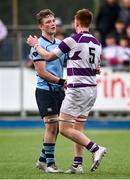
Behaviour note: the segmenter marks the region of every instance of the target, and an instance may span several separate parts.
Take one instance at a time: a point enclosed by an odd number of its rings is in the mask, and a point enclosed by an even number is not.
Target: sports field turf
[[[126,179],[130,178],[130,130],[93,130],[85,131],[88,136],[94,141],[98,143],[107,147],[108,149],[108,153],[102,162],[98,170],[92,173],[89,171],[91,164],[91,154],[85,150],[84,157],[84,174],[80,175],[76,175],[74,174],[70,175],[64,174],[47,174],[35,168],[35,163],[38,157],[41,145],[40,141],[42,136],[42,129],[0,129],[0,179],[60,179],[111,179],[109,178],[116,179]],[[63,137],[59,135],[56,147],[56,159],[57,165],[65,170],[70,166],[73,154],[73,147],[71,142]]]

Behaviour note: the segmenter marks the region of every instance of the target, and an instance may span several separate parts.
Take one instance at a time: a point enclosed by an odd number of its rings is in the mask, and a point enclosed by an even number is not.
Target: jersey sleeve
[[[29,56],[34,62],[39,61],[44,61],[44,58],[38,54],[34,48],[32,47],[30,51],[30,55]]]
[[[53,52],[57,55],[55,56],[59,57],[63,54],[68,53],[71,49],[71,41],[69,36],[68,38],[66,38],[59,44],[58,48],[54,49]]]

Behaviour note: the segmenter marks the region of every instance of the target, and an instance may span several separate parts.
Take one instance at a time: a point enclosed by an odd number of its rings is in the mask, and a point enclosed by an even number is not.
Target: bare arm
[[[45,58],[43,59],[50,60],[54,60],[58,57],[52,52],[49,52],[42,48],[38,43],[38,38],[36,36],[32,37],[31,34],[27,39],[27,44],[30,46],[35,48],[38,54],[39,54]]]
[[[45,80],[52,83],[58,84],[60,79],[60,78],[53,75],[46,70],[45,65],[46,67],[46,62],[44,61],[36,61],[34,64],[35,68],[38,73],[39,76]]]

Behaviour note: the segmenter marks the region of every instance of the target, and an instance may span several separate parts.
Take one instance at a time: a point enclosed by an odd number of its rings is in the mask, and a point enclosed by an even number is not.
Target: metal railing
[[[20,26],[16,27],[12,26],[8,26],[8,32],[9,32],[8,36],[3,43],[3,49],[0,50],[0,51],[3,50],[3,55],[1,52],[0,55],[0,67],[20,67],[20,74],[19,78],[20,86],[20,113],[21,117],[25,117],[27,115],[25,110],[24,109],[24,79],[23,81],[24,73],[24,68],[25,62],[28,58],[30,48],[26,43],[26,38],[27,38],[29,34],[34,34],[39,35],[39,31],[37,27],[38,26],[34,26],[30,25],[32,26]],[[64,31],[72,31],[72,29],[71,25],[64,25],[63,28]],[[92,113],[96,116],[98,115],[96,114],[100,114],[100,112],[96,112]]]

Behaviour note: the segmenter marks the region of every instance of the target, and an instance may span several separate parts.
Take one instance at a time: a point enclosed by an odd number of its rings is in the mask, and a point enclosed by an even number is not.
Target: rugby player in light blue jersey
[[[43,49],[39,44],[36,37],[29,36],[27,42],[30,46],[34,46],[34,47],[39,54],[43,56],[48,60],[53,60],[67,52],[69,57],[67,61],[67,87],[66,94],[61,106],[60,113],[60,117],[59,130],[62,135],[85,147],[89,151],[92,153],[93,160],[92,165],[90,169],[91,171],[95,171],[99,166],[103,156],[106,152],[106,148],[102,147],[95,143],[91,140],[82,132],[74,128],[73,125],[76,121],[80,122],[84,122],[87,118],[89,113],[95,102],[97,93],[96,80],[97,69],[100,65],[101,45],[99,41],[91,34],[89,33],[89,29],[92,19],[92,13],[87,9],[82,9],[76,12],[75,17],[74,23],[75,25],[75,29],[77,33],[73,36],[65,38],[60,44],[57,48],[50,52],[47,52],[44,47]],[[76,167],[72,166],[66,173],[72,173],[76,171]]]
[[[57,138],[58,130],[59,125],[58,124],[57,118],[58,118],[61,105],[62,101],[64,98],[64,84],[65,80],[61,78],[63,78],[63,66],[64,62],[66,59],[66,55],[62,55],[61,57],[57,57],[55,61],[50,62],[46,62],[44,58],[38,54],[34,48],[32,48],[30,54],[32,58],[35,67],[37,78],[36,90],[35,94],[38,107],[41,116],[45,124],[45,132],[43,138],[43,145],[41,153],[39,159],[36,164],[36,167],[45,171],[45,172],[52,173],[57,173],[64,172],[56,166],[54,156],[55,147],[55,143]],[[51,10],[47,9],[43,9],[45,10],[42,10],[36,15],[40,30],[41,30],[41,36],[38,40],[38,42],[41,46],[42,47],[48,51],[50,51],[57,47],[60,43],[61,41],[55,38],[54,36],[56,32],[56,26],[54,14]]]

